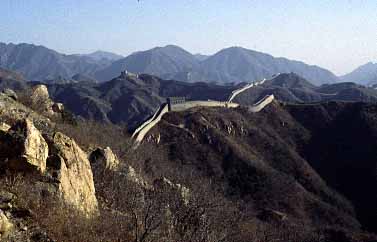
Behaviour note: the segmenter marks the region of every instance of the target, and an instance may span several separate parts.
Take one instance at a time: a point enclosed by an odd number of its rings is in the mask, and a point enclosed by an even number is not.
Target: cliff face
[[[70,205],[85,213],[87,215],[92,215],[98,213],[98,206],[95,191],[92,171],[90,163],[85,152],[78,146],[74,140],[57,131],[48,141],[50,145],[49,159],[48,160],[49,167],[57,180],[58,190],[62,198]]]
[[[0,133],[0,217],[0,235],[3,239],[10,234],[12,239],[24,239],[22,232],[27,233],[27,229],[20,225],[30,218],[35,211],[30,210],[31,207],[40,206],[48,201],[57,205],[56,209],[64,207],[68,210],[72,209],[84,217],[98,216],[98,204],[95,192],[92,170],[86,153],[78,146],[74,140],[59,132],[54,131],[55,124],[48,117],[43,116],[4,94],[0,94],[0,107],[1,111],[0,118],[2,122]],[[31,100],[38,100],[46,97],[35,92]],[[48,114],[41,108],[43,114]],[[28,203],[36,204],[32,206]]]
[[[246,109],[199,108],[184,112],[169,113],[164,116],[162,121],[145,138],[145,146],[154,143],[158,154],[164,154],[160,160],[164,160],[162,167],[173,167],[189,177],[192,173],[211,179],[229,200],[240,199],[257,214],[262,214],[266,209],[280,212],[286,215],[290,223],[301,222],[315,227],[330,226],[339,226],[351,231],[357,231],[363,227],[373,231],[377,220],[370,212],[376,210],[375,192],[371,190],[376,177],[375,171],[376,163],[374,159],[377,146],[375,140],[376,132],[375,105],[356,103],[347,104],[334,102],[316,105],[282,105],[275,102],[258,113],[251,113]],[[160,164],[148,164],[149,168],[158,174]]]

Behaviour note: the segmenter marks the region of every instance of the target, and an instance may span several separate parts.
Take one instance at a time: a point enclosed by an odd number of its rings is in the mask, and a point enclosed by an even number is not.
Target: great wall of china
[[[183,98],[177,98],[173,100],[168,99],[167,103],[162,104],[154,114],[154,115],[139,126],[132,135],[137,148],[137,146],[141,143],[145,136],[162,118],[165,113],[173,111],[174,112],[184,111],[196,107],[215,107],[236,108],[240,104],[232,102],[236,96],[245,91],[253,87],[263,84],[267,79],[263,79],[262,81],[250,83],[243,87],[238,89],[234,90],[229,98],[227,102],[215,101],[211,100],[205,101],[187,101]],[[274,95],[267,95],[255,104],[248,107],[250,112],[258,112],[260,111],[274,100]]]

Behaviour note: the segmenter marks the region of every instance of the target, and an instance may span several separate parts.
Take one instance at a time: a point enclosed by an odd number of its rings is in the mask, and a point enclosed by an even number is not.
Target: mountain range
[[[315,84],[332,83],[338,81],[337,77],[329,71],[316,66],[311,66],[301,62],[289,60],[284,58],[276,58],[270,55],[254,51],[239,47],[233,47],[224,49],[213,55],[204,57],[192,54],[177,46],[170,45],[163,47],[159,47],[149,50],[135,53],[123,59],[118,60],[106,68],[96,73],[96,77],[100,80],[104,81],[113,78],[124,69],[137,73],[145,73],[158,76],[165,79],[174,79],[183,81],[194,82],[198,81],[213,82],[221,84],[225,84],[247,82],[268,78],[277,73],[288,72],[295,72],[310,80]]]
[[[120,76],[107,82],[99,83],[88,82],[84,83],[80,82],[62,83],[51,83],[47,85],[50,93],[54,100],[61,102],[70,110],[75,114],[88,119],[98,120],[104,122],[121,124],[125,123],[128,127],[133,128],[154,113],[159,106],[170,96],[184,96],[191,100],[205,100],[209,99],[218,100],[226,100],[235,87],[231,86],[221,86],[213,84],[203,83],[190,83],[171,80],[164,80],[157,77],[146,74],[141,74],[138,78],[130,76],[125,77]]]
[[[302,62],[290,60],[283,58],[276,58],[267,54],[238,47],[232,47],[224,49],[210,56],[206,56],[198,54],[194,55],[177,46],[171,45],[163,47],[158,47],[145,51],[138,51],[126,57],[107,52],[99,51],[89,54],[82,54],[66,55],[42,46],[38,46],[30,44],[11,44],[0,43],[0,66],[12,70],[22,73],[28,80],[43,81],[58,78],[70,79],[78,73],[100,81],[107,81],[117,77],[120,72],[126,69],[131,72],[151,74],[164,79],[172,79],[190,82],[204,81],[225,84],[247,82],[268,78],[277,73],[294,72],[309,80],[314,84],[332,83],[339,80],[334,74],[327,70],[316,66],[308,65]]]
[[[42,46],[38,46],[24,43],[15,45],[11,43],[9,44],[0,43],[0,67],[6,68],[21,73],[29,80],[35,80],[42,81],[48,79],[54,79],[59,77],[66,78],[70,78],[77,73],[90,75],[97,70],[107,65],[111,64],[111,61],[105,59],[97,60],[91,57],[86,56],[70,55],[62,54]]]
[[[132,129],[153,114],[160,105],[165,102],[167,97],[176,96],[184,97],[188,100],[208,100],[227,101],[233,90],[243,87],[245,83],[237,85],[217,85],[212,83],[200,82],[191,83],[171,80],[165,80],[155,76],[146,74],[142,74],[138,76],[119,76],[107,82],[98,83],[91,81],[83,81],[51,82],[47,84],[51,97],[55,100],[62,103],[75,114],[86,118],[109,123],[122,124],[127,124],[128,128]],[[302,77],[294,73],[283,73],[267,81],[262,85],[248,89],[236,97],[234,101],[243,105],[252,105],[267,95],[273,94],[277,100],[287,103],[309,103],[325,101],[350,101],[377,102],[377,90],[353,83],[338,83],[315,86]]]
[[[77,54],[77,56],[86,57],[92,58],[93,59],[97,61],[105,60],[111,61],[115,61],[125,57],[122,56],[111,52],[101,51],[95,51],[95,52],[87,54]]]
[[[274,94],[275,98],[282,102],[291,103],[310,103],[328,101],[376,102],[377,102],[377,90],[361,85],[350,82],[344,82],[329,84],[324,84],[320,86],[316,86],[304,78],[294,73],[283,73],[263,83],[265,84],[247,90],[236,97],[235,102],[251,105],[267,95]]]
[[[234,90],[246,85],[246,83],[240,83],[236,85],[221,85],[205,82],[188,82],[162,79],[156,76],[145,74],[141,74],[137,76],[129,75],[121,75],[106,82],[98,82],[86,75],[78,74],[68,79],[60,77],[45,82],[53,99],[64,104],[72,112],[87,119],[91,119],[108,123],[125,124],[132,129],[154,113],[157,108],[169,97],[174,96],[184,97],[188,100],[209,100],[226,101]],[[377,89],[349,82],[328,84],[317,86],[295,73],[282,73],[271,78],[261,85],[248,89],[237,96],[233,101],[245,105],[252,105],[267,95],[273,94],[277,100],[287,103],[312,103],[326,101],[348,101],[377,102]],[[29,82],[22,75],[6,69],[0,68],[0,89],[10,88],[19,91],[42,82]]]

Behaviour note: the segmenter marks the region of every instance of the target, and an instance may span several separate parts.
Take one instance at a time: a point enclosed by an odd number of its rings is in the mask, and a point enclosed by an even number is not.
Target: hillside
[[[166,101],[166,97],[177,96],[184,97],[188,100],[208,100],[227,101],[232,91],[245,85],[245,82],[235,86],[230,85],[226,86],[211,84],[203,82],[191,83],[161,79],[155,76],[145,74],[137,76],[120,76],[108,82],[101,83],[87,82],[73,82],[64,84],[50,83],[48,87],[52,97],[56,100],[63,103],[75,114],[87,118],[120,124],[125,122],[131,130],[153,114],[162,103]],[[277,100],[289,103],[309,103],[334,100],[343,101],[354,101],[377,102],[377,90],[350,83],[341,83],[324,85],[317,87],[293,72],[276,76],[262,85],[249,89],[237,96],[234,101],[243,105],[252,105],[267,95],[273,94]]]
[[[155,76],[145,74],[137,76],[120,76],[108,82],[99,83],[87,76],[79,74],[70,79],[60,78],[48,80],[47,85],[53,99],[64,104],[71,112],[82,117],[108,123],[126,124],[131,130],[155,112],[159,105],[166,101],[167,97],[177,96],[184,97],[188,100],[207,100],[226,101],[234,90],[247,85],[243,83],[235,86],[231,85],[226,86],[211,84],[203,82],[191,83],[161,79]],[[261,85],[248,89],[237,96],[234,101],[243,105],[252,105],[267,95],[273,94],[277,100],[289,103],[309,103],[334,100],[343,101],[377,102],[377,90],[352,83],[344,83],[328,84],[317,87],[313,85],[305,79],[293,73],[286,73],[275,76]],[[0,71],[5,78],[0,77],[2,89],[9,88],[17,90],[22,90],[29,86],[40,84],[39,82],[26,82],[21,75],[5,70]]]
[[[238,96],[235,101],[244,104],[253,104],[261,98],[269,94],[273,94],[278,100],[289,103],[308,103],[326,101],[347,101],[354,102],[358,101],[367,102],[377,102],[377,92],[375,89],[349,82],[329,84],[324,84],[320,86],[315,86],[305,79],[294,73],[283,73],[272,78],[271,80],[267,81],[261,86],[247,90]]]
[[[89,57],[73,55],[68,55],[62,54],[42,46],[38,46],[30,44],[8,44],[0,43],[0,66],[23,74],[28,80],[39,81],[43,81],[47,79],[53,79],[58,77],[69,78],[78,73],[90,75],[97,70],[109,64],[111,62],[102,60],[100,62]]]
[[[3,89],[9,88],[15,90],[21,90],[26,88],[27,86],[26,79],[20,74],[0,67],[0,90],[5,90]]]
[[[355,103],[326,103],[328,104],[316,105],[291,106],[286,107],[293,117],[311,133],[311,139],[303,149],[303,155],[309,163],[328,184],[348,198],[354,205],[357,217],[365,228],[373,231],[377,231],[376,223],[377,216],[369,211],[375,210],[377,206],[377,197],[369,189],[376,179],[376,171],[375,173],[376,162],[373,158],[375,155],[375,148],[377,144],[375,140],[377,133],[376,119],[377,111],[375,104]]]
[[[343,228],[345,232],[339,241],[348,241],[351,231],[357,232],[361,228],[375,231],[377,218],[371,211],[376,209],[377,197],[373,195],[373,185],[376,178],[374,157],[377,144],[374,140],[377,133],[375,116],[377,111],[376,106],[360,103],[349,103],[332,102],[324,104],[302,105],[283,105],[276,103],[272,104],[259,113],[250,113],[245,109],[210,109],[200,108],[180,113],[174,112],[166,114],[161,122],[150,133],[145,140],[144,149],[154,144],[156,150],[144,159],[151,174],[167,173],[162,167],[170,167],[169,176],[182,180],[183,175],[187,181],[194,174],[209,179],[230,200],[243,201],[244,212],[248,211],[250,217],[256,216],[264,222],[280,216],[285,220],[272,220],[279,224],[302,224],[306,227],[319,228]],[[158,158],[153,154],[160,154]],[[362,127],[360,130],[353,127]]]
[[[376,240],[376,216],[369,212],[377,209],[376,196],[371,195],[375,179],[377,120],[376,104],[331,102],[322,104],[290,105],[273,102],[261,111],[253,114],[247,107],[234,108],[196,108],[181,112],[170,112],[164,115],[162,121],[149,132],[140,146],[136,148],[128,134],[122,127],[75,118],[67,113],[64,106],[51,100],[46,87],[39,85],[30,90],[30,94],[19,100],[0,92],[0,122],[0,239],[8,238],[12,241],[138,241],[141,235],[155,241],[201,241],[208,242],[222,240],[240,242],[249,240],[264,241],[278,240],[295,242],[312,241],[372,242]],[[141,78],[120,78],[100,87],[110,95],[103,100],[121,95],[120,90],[133,85],[136,93],[153,87],[157,94],[160,86],[178,85],[150,76],[141,76]],[[99,95],[94,87],[89,90],[80,90],[91,95]],[[140,88],[147,83],[154,84]],[[219,91],[217,98],[224,94]],[[68,89],[66,94],[74,92]]]
[[[357,83],[365,85],[369,85],[376,84],[377,82],[377,63],[374,63],[370,62],[357,68],[353,71],[352,72],[341,77],[339,78],[344,81]]]
[[[192,84],[184,82],[169,80],[163,80],[157,77],[149,75],[139,75],[139,78],[131,76],[120,76],[108,82],[100,83],[88,83],[52,84],[48,85],[49,91],[54,99],[63,103],[70,110],[77,115],[87,118],[101,121],[117,123],[126,123],[130,128],[134,127],[156,111],[160,104],[166,101],[166,98],[172,96],[184,96],[191,100],[205,100],[209,99],[218,100],[225,100],[230,94],[234,87],[228,87],[220,86],[204,83],[196,83]]]

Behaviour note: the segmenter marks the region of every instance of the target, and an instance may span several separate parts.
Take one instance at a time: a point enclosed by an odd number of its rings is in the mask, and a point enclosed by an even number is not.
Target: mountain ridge
[[[266,78],[278,73],[289,72],[294,72],[310,80],[314,84],[319,84],[336,82],[338,80],[336,76],[329,71],[314,65],[309,65],[302,62],[280,57],[275,57],[269,54],[247,49],[242,47],[230,47],[221,50],[212,56],[203,61],[204,69],[209,72],[206,76],[213,79],[219,79],[224,78],[228,80],[240,80],[244,81],[259,80]],[[223,71],[224,67],[230,69],[228,72]]]
[[[106,59],[110,61],[114,61],[118,60],[122,58],[124,58],[124,56],[112,52],[100,50],[99,50],[86,54],[75,54],[79,56],[84,56],[92,58],[95,60],[99,61],[103,59]]]
[[[377,63],[371,62],[367,63],[356,68],[356,69],[349,73],[340,77],[343,81],[353,82],[365,85],[372,85],[377,83]]]
[[[80,73],[89,75],[106,63],[103,62],[97,62],[91,58],[87,57],[81,57],[74,55],[66,55],[40,45],[28,44],[24,43],[20,44],[16,44],[10,43],[11,44],[0,43],[0,66],[23,74],[27,79],[37,81],[42,81],[46,79],[52,79],[57,77],[70,78],[74,75]]]
[[[158,76],[164,79],[173,79],[190,82],[196,82],[200,81],[217,83],[222,85],[226,84],[254,81],[269,77],[280,72],[295,72],[309,80],[314,84],[319,84],[337,82],[338,78],[332,73],[326,69],[281,57],[273,57],[272,55],[240,47],[231,47],[223,49],[211,56],[195,55],[176,45],[169,45],[161,47],[156,47],[148,50],[135,52],[121,59],[111,53],[99,51],[89,54],[66,55],[40,45],[26,44],[0,43],[0,66],[22,73],[27,79],[37,81],[59,77],[68,79],[77,74],[82,74],[94,79],[105,81],[113,79],[122,71],[126,69],[131,72],[138,73],[144,73]]]
[[[213,55],[202,58],[192,54],[178,46],[170,45],[153,48],[145,51],[137,52],[114,63],[104,70],[101,71],[96,74],[97,78],[102,80],[112,78],[123,69],[138,73],[144,73],[158,76],[165,79],[176,79],[191,82],[197,81],[216,82],[220,84],[224,84],[254,81],[269,77],[279,72],[296,72],[309,79],[315,84],[319,84],[337,82],[338,78],[334,74],[327,70],[318,66],[305,64],[304,62],[291,60],[281,57],[273,57],[272,55],[247,49],[242,47],[231,47],[223,49]],[[162,63],[157,69],[154,65],[158,60]],[[166,67],[166,62],[173,66]],[[141,65],[134,65],[137,61]],[[160,51],[163,53],[169,55],[161,55]],[[179,57],[185,58],[178,61]],[[184,53],[184,55],[179,54],[179,52]]]

